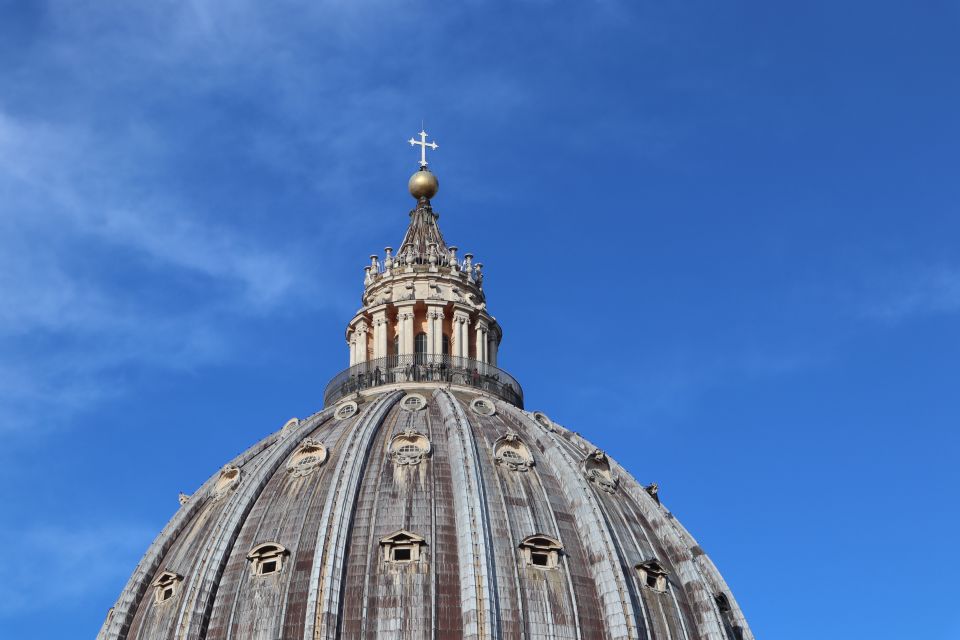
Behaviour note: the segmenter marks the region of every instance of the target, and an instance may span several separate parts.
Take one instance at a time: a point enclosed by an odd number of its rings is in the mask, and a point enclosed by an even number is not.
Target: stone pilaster
[[[399,355],[411,355],[414,351],[414,330],[413,326],[414,320],[414,312],[413,301],[408,304],[398,305],[397,321],[399,329]]]
[[[427,312],[427,352],[430,354],[442,354],[443,321],[444,317],[443,307],[439,305],[433,305],[428,303]]]
[[[469,334],[470,316],[469,311],[455,308],[453,318],[452,355],[465,358],[469,356]]]
[[[373,358],[379,358],[387,356],[388,342],[388,320],[386,314],[386,307],[384,306],[373,312],[372,316],[373,332]]]
[[[487,340],[488,330],[488,323],[485,318],[481,317],[477,319],[475,329],[476,350],[475,355],[477,360],[484,363],[488,362],[487,355],[488,344]]]
[[[357,324],[353,334],[354,336],[354,364],[359,364],[367,361],[368,351],[368,342],[369,326],[365,320],[360,320]]]

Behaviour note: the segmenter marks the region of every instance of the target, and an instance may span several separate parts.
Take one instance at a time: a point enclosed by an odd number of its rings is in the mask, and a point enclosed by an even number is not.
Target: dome
[[[444,243],[429,202],[419,201],[398,255],[374,256],[365,270],[363,306],[346,328],[351,364],[326,385],[323,409],[305,419],[293,419],[220,468],[191,496],[181,495],[179,510],[151,545],[108,615],[99,639],[446,638],[615,638],[741,640],[753,637],[731,592],[698,543],[660,501],[656,485],[643,486],[609,454],[542,412],[526,410],[521,385],[496,363],[502,330],[487,308],[480,265]]]

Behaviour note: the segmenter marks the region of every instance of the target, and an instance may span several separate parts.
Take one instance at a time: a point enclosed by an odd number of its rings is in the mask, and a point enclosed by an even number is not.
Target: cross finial
[[[421,152],[420,167],[426,167],[428,163],[426,159],[426,148],[428,147],[435,151],[439,146],[434,142],[428,142],[426,141],[428,134],[422,129],[419,134],[420,138],[419,141],[412,138],[408,141],[413,146],[417,145],[421,146]]]

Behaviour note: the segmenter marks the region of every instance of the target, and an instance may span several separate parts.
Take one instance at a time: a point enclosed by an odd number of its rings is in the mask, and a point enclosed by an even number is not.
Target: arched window
[[[560,555],[563,547],[559,540],[542,534],[535,534],[524,539],[519,545],[523,559],[526,565],[537,569],[553,569],[558,567]]]
[[[154,580],[153,585],[155,592],[155,601],[159,604],[168,601],[176,594],[184,577],[171,571],[164,571]]]
[[[668,573],[656,558],[651,558],[636,565],[636,569],[639,575],[641,586],[648,588],[661,593],[666,591],[668,583],[667,578]]]
[[[283,567],[284,559],[289,553],[283,546],[277,543],[269,542],[258,544],[248,554],[247,558],[251,563],[251,573],[255,576],[262,576],[280,572]]]
[[[450,354],[450,337],[445,334],[442,337],[442,354],[446,356]]]
[[[395,335],[393,339],[393,355],[399,355],[399,336]]]
[[[427,334],[422,332],[415,335],[415,361],[418,363],[424,363],[426,359],[427,347]]]

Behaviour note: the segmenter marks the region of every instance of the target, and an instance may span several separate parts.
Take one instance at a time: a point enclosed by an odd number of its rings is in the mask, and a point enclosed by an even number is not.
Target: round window
[[[541,412],[534,412],[533,416],[535,421],[543,427],[549,431],[554,431],[555,429],[553,422],[544,414]]]
[[[514,449],[505,449],[501,451],[501,456],[505,461],[516,464],[520,463],[525,462],[524,458]]]
[[[423,451],[420,447],[415,444],[406,444],[399,447],[396,451],[397,454],[403,456],[412,457],[422,455]]]
[[[349,418],[356,414],[358,410],[358,406],[356,402],[352,401],[348,401],[339,405],[334,414],[335,419],[342,420]]]
[[[495,406],[491,400],[486,398],[476,398],[471,402],[470,406],[473,411],[479,415],[490,416],[495,414],[496,410]]]
[[[401,408],[408,411],[418,411],[426,407],[427,402],[425,397],[419,394],[407,394],[401,401]]]

